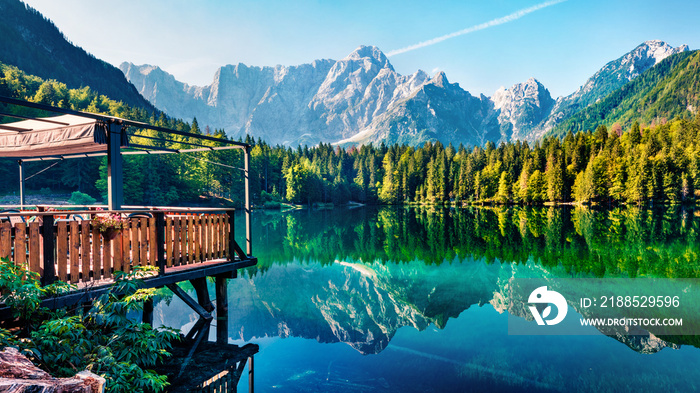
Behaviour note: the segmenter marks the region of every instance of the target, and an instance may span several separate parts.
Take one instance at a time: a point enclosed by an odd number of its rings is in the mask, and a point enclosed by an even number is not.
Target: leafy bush
[[[73,191],[70,198],[68,201],[70,204],[77,205],[91,205],[95,203],[96,199],[87,194],[83,193],[79,191]]]
[[[4,258],[0,262],[0,299],[11,307],[15,316],[25,323],[26,328],[14,334],[0,327],[0,346],[17,346],[36,364],[56,377],[68,377],[86,368],[106,379],[108,392],[132,392],[163,391],[168,384],[166,377],[149,369],[170,355],[171,342],[179,338],[178,332],[171,329],[155,329],[150,324],[137,322],[126,317],[129,311],[142,310],[143,302],[153,297],[155,289],[142,289],[142,278],[152,273],[153,267],[136,267],[132,273],[115,272],[115,282],[109,292],[99,297],[88,311],[80,307],[72,313],[65,309],[52,312],[41,306],[41,297],[65,290],[66,284],[56,286],[40,287],[37,275],[14,265]],[[36,315],[45,318],[36,324],[31,321]]]

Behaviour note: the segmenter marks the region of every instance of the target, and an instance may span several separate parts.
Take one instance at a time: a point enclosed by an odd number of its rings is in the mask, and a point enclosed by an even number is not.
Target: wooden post
[[[233,253],[235,241],[234,218],[234,211],[227,211],[229,227],[228,239],[227,239],[229,247],[225,247],[229,250],[228,260],[233,261],[234,259],[234,251]]]
[[[156,250],[157,256],[153,259],[156,263],[157,268],[158,267],[160,276],[165,274],[166,259],[165,252],[166,233],[165,232],[165,213],[161,211],[157,211],[154,215],[155,219],[155,224]]]
[[[114,123],[109,123],[107,127],[108,135],[107,173],[108,179],[108,202],[109,210],[120,210],[123,202],[123,166],[121,153],[120,149],[121,145],[121,140],[122,126]]]
[[[56,280],[54,263],[55,261],[55,249],[54,226],[54,219],[53,215],[48,215],[43,218],[42,230],[43,246],[43,261],[44,273],[41,278],[41,283],[45,286],[51,284]]]
[[[251,214],[250,191],[250,145],[246,145],[244,151],[244,164],[245,186],[245,211],[246,219],[246,252],[248,256],[252,256],[252,227]]]
[[[248,361],[249,371],[248,382],[249,380],[249,393],[253,393],[254,391],[254,357],[250,356]]]
[[[215,275],[216,316],[217,322],[216,340],[218,344],[228,344],[228,312],[227,289],[227,279],[226,275]]]

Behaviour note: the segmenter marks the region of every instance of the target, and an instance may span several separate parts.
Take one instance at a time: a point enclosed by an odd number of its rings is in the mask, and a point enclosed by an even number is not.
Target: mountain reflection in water
[[[692,210],[677,208],[651,210],[633,208],[601,211],[573,208],[368,208],[309,211],[305,210],[283,213],[255,212],[253,248],[260,264],[228,282],[229,336],[233,342],[257,342],[262,348],[256,359],[256,388],[260,391],[281,388],[285,391],[421,391],[484,390],[499,391],[655,391],[660,385],[681,391],[700,385],[698,372],[684,372],[680,366],[700,361],[700,350],[683,344],[699,345],[694,336],[618,338],[624,345],[607,336],[574,336],[562,337],[508,336],[505,284],[513,277],[700,277],[699,216]],[[195,319],[184,304],[167,299],[156,306],[156,322],[181,328]],[[346,348],[318,343],[346,343]],[[648,367],[654,368],[655,378],[648,375]]]

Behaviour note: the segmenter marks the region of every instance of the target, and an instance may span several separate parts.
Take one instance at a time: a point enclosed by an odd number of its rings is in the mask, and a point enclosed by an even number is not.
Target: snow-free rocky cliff
[[[421,70],[406,76],[397,73],[385,55],[375,46],[361,46],[342,60],[319,60],[299,66],[251,67],[242,64],[224,66],[217,71],[211,84],[207,86],[191,86],[178,81],[171,75],[154,66],[123,63],[120,68],[127,78],[150,102],[170,116],[189,120],[196,117],[200,125],[226,129],[227,134],[236,138],[249,134],[273,144],[297,145],[323,142],[344,145],[385,142],[418,145],[430,140],[444,143],[482,145],[488,141],[535,140],[563,120],[615,90],[670,55],[688,50],[687,45],[675,48],[661,41],[647,41],[620,58],[607,64],[574,93],[554,100],[546,88],[533,78],[508,88],[500,88],[492,97],[474,96],[455,83],[451,83],[442,71],[431,77]]]

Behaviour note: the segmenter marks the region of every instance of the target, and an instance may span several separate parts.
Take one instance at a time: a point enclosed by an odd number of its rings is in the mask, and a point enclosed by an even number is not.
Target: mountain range
[[[533,78],[508,88],[501,88],[490,97],[473,95],[455,83],[450,83],[444,71],[431,76],[420,70],[405,76],[397,73],[385,55],[375,46],[361,46],[341,60],[319,60],[299,66],[252,67],[242,64],[220,67],[209,86],[191,86],[181,82],[157,66],[122,63],[119,68],[142,95],[158,108],[172,116],[188,119],[197,118],[199,123],[226,130],[230,136],[239,137],[249,134],[275,144],[293,145],[326,142],[347,145],[384,142],[416,145],[437,140],[444,143],[482,145],[489,140],[496,143],[518,140],[535,141],[578,113],[613,93],[672,55],[688,52],[686,44],[675,48],[662,41],[652,40],[643,43],[625,55],[607,64],[570,95],[554,99],[543,84]]]
[[[697,58],[691,56],[687,45],[675,47],[658,40],[644,42],[625,55],[608,63],[568,96],[553,98],[545,86],[534,78],[497,91],[491,96],[475,95],[449,80],[443,71],[431,76],[420,70],[407,76],[397,73],[384,53],[374,46],[361,46],[340,61],[325,59],[295,66],[256,67],[242,64],[221,66],[208,86],[190,86],[154,65],[136,65],[126,62],[116,68],[70,43],[53,23],[19,0],[0,0],[0,62],[15,66],[27,73],[65,83],[70,89],[88,86],[94,91],[135,107],[164,111],[168,116],[190,121],[196,118],[201,126],[225,130],[230,137],[241,138],[248,134],[271,143],[291,146],[324,142],[345,146],[380,142],[420,145],[427,141],[458,144],[482,145],[488,141],[497,143],[519,140],[536,141],[544,136],[595,128],[599,124],[628,126],[633,121],[648,123],[659,122],[672,117],[695,114],[699,103]]]

